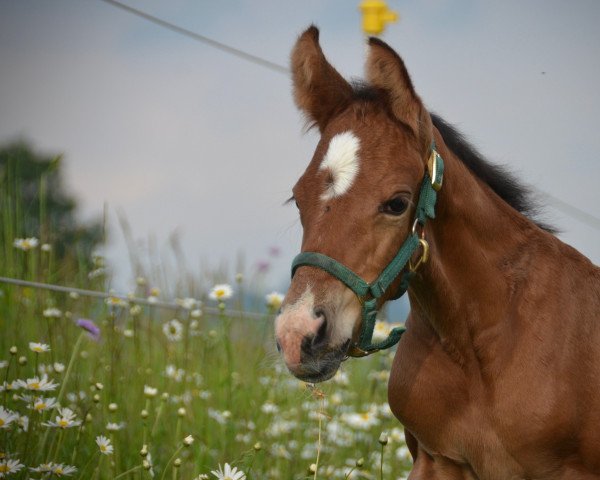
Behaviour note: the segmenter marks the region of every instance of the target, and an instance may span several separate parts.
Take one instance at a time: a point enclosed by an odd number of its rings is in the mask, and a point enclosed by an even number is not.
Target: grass
[[[57,478],[66,475],[65,465],[77,468],[68,476],[83,479],[184,479],[217,478],[209,472],[227,463],[244,472],[249,479],[344,479],[348,478],[389,479],[405,478],[410,461],[399,425],[387,408],[386,393],[391,354],[381,353],[365,359],[349,360],[333,380],[311,387],[289,375],[273,348],[272,315],[228,314],[229,309],[238,306],[240,291],[252,289],[240,278],[233,284],[233,297],[217,303],[197,286],[210,283],[206,278],[186,286],[198,302],[172,310],[113,299],[104,300],[82,296],[0,284],[0,419],[0,478]],[[4,201],[4,234],[0,236],[0,275],[45,282],[57,279],[73,287],[105,289],[101,258],[91,263],[75,256],[70,259],[55,259],[53,244],[42,250],[43,238],[37,246],[23,250],[12,245],[19,233],[18,208],[7,209]],[[147,298],[152,292],[152,280],[140,278],[132,286],[132,295]],[[100,329],[96,339],[77,323],[86,318]],[[43,393],[32,384],[41,382],[44,375],[57,386]],[[101,435],[109,439],[111,455],[101,453],[97,440]],[[30,348],[30,341],[47,345],[50,351],[37,353]],[[73,411],[40,408],[41,403],[54,402]]]

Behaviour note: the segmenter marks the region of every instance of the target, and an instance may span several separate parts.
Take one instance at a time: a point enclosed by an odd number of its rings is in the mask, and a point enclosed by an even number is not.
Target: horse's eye
[[[401,197],[396,197],[383,204],[381,210],[384,213],[398,216],[402,214],[406,209],[408,205],[407,201]]]

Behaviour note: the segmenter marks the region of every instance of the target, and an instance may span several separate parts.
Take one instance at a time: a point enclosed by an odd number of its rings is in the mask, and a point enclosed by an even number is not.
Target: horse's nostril
[[[316,319],[318,319],[321,317],[322,317],[324,322],[328,321],[327,320],[327,316],[325,312],[324,308],[319,306],[320,307],[315,307],[313,310],[313,314]]]
[[[315,347],[320,345],[324,343],[327,335],[327,317],[324,310],[316,307],[315,311],[315,315],[317,318],[317,320],[321,320],[321,324],[315,335],[312,340],[312,346]]]
[[[276,340],[276,347],[279,353],[281,353],[282,349],[280,344],[279,341]]]

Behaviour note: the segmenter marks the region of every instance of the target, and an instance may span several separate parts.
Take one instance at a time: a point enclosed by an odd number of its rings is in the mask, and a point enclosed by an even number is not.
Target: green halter
[[[434,219],[437,193],[442,187],[444,163],[441,157],[436,150],[433,141],[427,167],[427,171],[424,176],[419,195],[412,232],[404,242],[396,255],[374,282],[368,283],[348,268],[329,256],[315,252],[303,252],[296,256],[292,264],[292,278],[298,268],[302,266],[312,266],[324,270],[341,281],[356,294],[362,305],[362,326],[358,342],[351,346],[348,355],[358,357],[368,355],[382,349],[386,349],[396,344],[406,329],[402,327],[394,328],[386,339],[378,343],[371,343],[377,314],[377,301],[387,290],[397,277],[401,274],[401,280],[399,288],[393,298],[398,299],[407,291],[409,283],[420,264],[427,261],[428,253],[428,245],[424,238],[417,233],[417,225],[424,226],[428,217]],[[411,258],[420,246],[423,250],[421,256],[414,266],[411,262]],[[405,270],[407,264],[409,268]]]

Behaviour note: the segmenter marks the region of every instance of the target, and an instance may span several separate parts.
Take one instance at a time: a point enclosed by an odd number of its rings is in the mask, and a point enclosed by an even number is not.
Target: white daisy
[[[106,428],[107,430],[112,432],[114,431],[118,431],[124,428],[125,424],[126,423],[121,422],[121,423],[108,422],[110,423],[107,423]]]
[[[51,470],[52,474],[58,477],[66,476],[70,476],[78,470],[75,466],[66,465],[61,463],[62,464],[51,463]]]
[[[37,397],[33,401],[33,405],[29,405],[28,407],[38,412],[43,412],[55,408],[57,404],[56,398]]]
[[[183,440],[184,445],[187,446],[191,446],[194,441],[194,437],[191,435],[187,435]]]
[[[41,423],[45,426],[64,429],[70,428],[81,425],[81,421],[76,419],[76,415],[71,409],[64,407],[66,408],[59,408],[58,410],[59,414],[56,418],[55,422],[50,421]]]
[[[53,365],[54,369],[54,371],[58,373],[62,373],[65,369],[65,365],[59,362],[55,362]]]
[[[113,453],[114,448],[108,438],[102,435],[98,435],[95,440],[100,450],[100,453],[106,455],[112,455]]]
[[[231,286],[227,284],[216,284],[213,288],[209,294],[209,297],[214,300],[221,301],[231,298],[233,294],[233,290]]]
[[[265,296],[266,302],[266,304],[268,308],[273,310],[277,310],[280,308],[284,298],[284,295],[278,292],[274,291]]]
[[[50,307],[52,308],[48,308],[43,311],[43,316],[47,318],[59,318],[62,316],[62,312],[58,308]]]
[[[231,467],[227,462],[222,468],[220,464],[218,471],[210,471],[217,479],[222,480],[245,480],[246,476],[244,472],[239,470],[235,467]]]
[[[162,328],[163,332],[169,341],[173,342],[180,341],[183,336],[183,325],[180,321],[176,319],[172,319],[164,324]]]
[[[20,380],[14,380],[10,382],[3,381],[0,385],[0,392],[7,391],[13,391],[17,390],[22,387],[21,386]]]
[[[158,389],[147,385],[144,385],[144,395],[149,398],[155,398],[158,392]]]
[[[33,342],[29,342],[29,346],[30,350],[36,353],[42,353],[49,352],[50,350],[50,346],[46,344]]]
[[[11,474],[18,472],[24,465],[19,462],[19,460],[10,460],[5,458],[5,459],[0,460],[0,478],[6,477]]]
[[[37,467],[29,467],[29,470],[33,472],[40,473],[50,473],[52,470],[53,464],[54,463],[51,462],[47,463],[43,463],[41,464]]]
[[[379,424],[379,420],[373,411],[367,411],[369,412],[357,413],[346,413],[342,415],[342,419],[346,423],[351,427],[355,428],[364,429],[366,430],[374,426]]]
[[[50,391],[55,390],[59,385],[52,380],[48,380],[48,376],[44,374],[41,379],[37,376],[30,379],[22,380],[18,380],[20,386],[25,389],[32,391]]]
[[[201,304],[201,302],[193,298],[187,298],[179,299],[180,298],[176,299],[176,303],[181,307],[186,310],[191,310],[195,308],[198,308]]]
[[[24,251],[28,251],[32,249],[36,248],[39,243],[38,239],[34,237],[27,238],[18,238],[14,240],[13,245],[14,247]]]
[[[10,410],[6,409],[0,404],[0,429],[7,429],[13,421],[18,420],[19,416],[18,414]]]
[[[6,368],[8,366],[9,362],[5,360],[1,360],[3,361],[0,361],[0,368]]]

